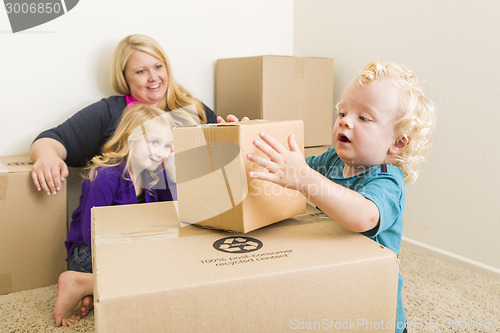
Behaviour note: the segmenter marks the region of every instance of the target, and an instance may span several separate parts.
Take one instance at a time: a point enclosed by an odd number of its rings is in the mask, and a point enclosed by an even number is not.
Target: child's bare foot
[[[93,296],[89,295],[84,297],[81,302],[81,306],[79,312],[79,316],[82,318],[91,310],[93,309]]]
[[[80,299],[93,293],[93,275],[90,273],[86,273],[71,271],[65,271],[60,276],[58,282],[58,295],[55,306],[54,313],[55,325],[68,327],[74,324],[81,319],[81,314],[73,315],[73,311],[77,306],[80,300]]]

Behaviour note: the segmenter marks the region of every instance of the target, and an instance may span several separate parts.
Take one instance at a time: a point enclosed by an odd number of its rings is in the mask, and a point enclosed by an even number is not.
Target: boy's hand
[[[274,138],[264,133],[260,133],[260,138],[264,141],[258,140],[254,140],[253,144],[266,155],[269,157],[269,160],[252,154],[247,154],[247,159],[267,169],[270,172],[250,172],[249,175],[251,178],[270,181],[287,188],[291,188],[300,191],[304,181],[312,170],[306,163],[303,155],[299,147],[296,142],[293,134],[289,136],[288,140],[289,150],[284,147],[281,143]]]

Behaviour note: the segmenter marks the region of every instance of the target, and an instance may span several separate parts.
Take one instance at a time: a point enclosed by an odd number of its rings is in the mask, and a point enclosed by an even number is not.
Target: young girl
[[[65,244],[68,251],[69,270],[60,275],[58,283],[58,294],[54,311],[55,326],[70,326],[79,320],[92,308],[93,283],[91,245],[91,208],[97,206],[106,206],[176,200],[175,184],[172,180],[172,173],[167,177],[166,169],[173,157],[173,137],[172,130],[174,123],[171,114],[148,105],[139,105],[125,111],[114,134],[104,146],[102,154],[93,158],[90,164],[88,177],[83,183],[79,207],[73,212],[72,220]],[[82,303],[77,315],[71,314],[81,299]]]

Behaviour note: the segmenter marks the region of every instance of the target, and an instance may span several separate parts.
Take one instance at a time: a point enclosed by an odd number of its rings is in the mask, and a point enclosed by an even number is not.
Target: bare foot
[[[91,295],[84,297],[81,302],[81,306],[78,315],[82,318],[91,310],[93,309],[93,296]]]
[[[74,324],[82,318],[81,314],[75,315],[74,316],[73,311],[77,306],[80,300],[84,297],[93,294],[93,275],[90,273],[86,273],[71,271],[65,271],[60,276],[58,282],[58,294],[54,311],[55,326],[61,326],[68,327]]]

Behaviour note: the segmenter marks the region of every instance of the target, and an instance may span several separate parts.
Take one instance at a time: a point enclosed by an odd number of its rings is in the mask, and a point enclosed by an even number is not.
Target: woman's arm
[[[34,183],[38,190],[42,189],[49,194],[57,194],[61,187],[61,183],[68,174],[67,166],[84,167],[92,157],[99,153],[101,147],[113,133],[126,104],[124,96],[112,96],[95,103],[81,110],[55,128],[42,132],[34,141],[31,148],[31,157],[34,164],[32,176]]]
[[[32,144],[30,153],[31,158],[34,163],[32,170],[32,179],[38,191],[44,190],[49,195],[56,195],[61,189],[61,185],[64,180],[69,174],[67,165],[64,161],[66,158],[67,152],[65,148],[61,143],[54,139],[48,138],[40,138]]]

